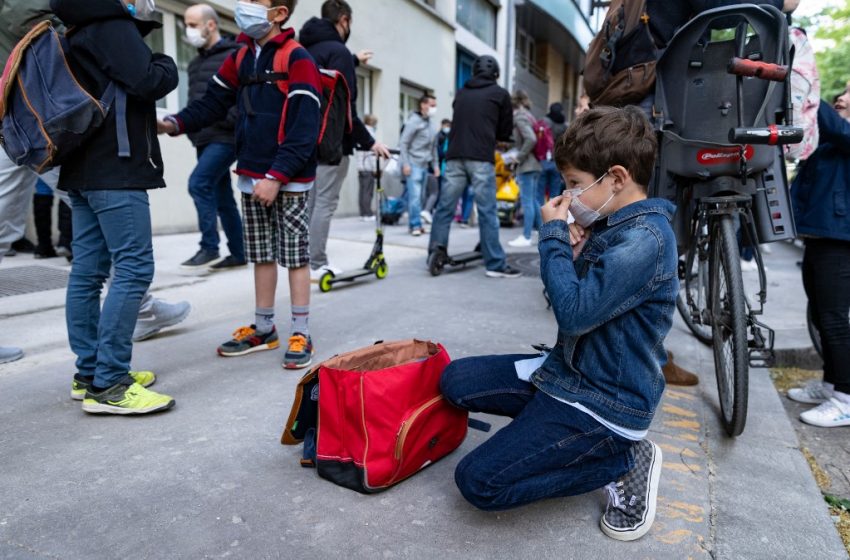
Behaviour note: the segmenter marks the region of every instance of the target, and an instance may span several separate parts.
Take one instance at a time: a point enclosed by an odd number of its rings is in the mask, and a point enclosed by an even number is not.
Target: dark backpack
[[[335,70],[320,69],[321,89],[320,130],[317,143],[317,156],[320,163],[331,165],[338,165],[343,157],[343,136],[352,131],[353,123],[352,119],[349,88],[343,75]],[[293,39],[289,39],[275,54],[272,75],[266,74],[240,83],[241,87],[273,81],[277,83],[280,90],[287,99],[289,91],[289,60],[293,51],[302,45]],[[240,68],[249,50],[247,46],[237,51],[236,66]],[[282,121],[279,130],[278,142],[284,139],[285,122]],[[246,107],[251,110],[246,96]]]
[[[29,167],[39,174],[62,164],[64,160],[85,142],[106,119],[111,107],[115,106],[119,157],[130,157],[130,147],[126,119],[126,92],[112,81],[99,101],[83,88],[71,72],[66,55],[68,47],[65,37],[61,37],[47,20],[35,26],[15,47],[8,60],[0,82],[0,118],[2,122],[0,141],[8,156],[16,165]]]
[[[605,105],[620,106],[639,103],[653,90],[655,82],[655,67],[659,53],[649,25],[646,0],[613,0],[600,30],[589,46],[584,71],[584,85],[591,102],[595,106]]]
[[[535,157],[538,161],[547,161],[551,159],[554,149],[554,138],[552,130],[543,119],[534,122],[533,128],[537,139],[533,152]]]

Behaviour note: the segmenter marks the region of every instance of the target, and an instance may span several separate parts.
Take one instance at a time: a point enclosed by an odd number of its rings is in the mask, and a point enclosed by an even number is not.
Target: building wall
[[[348,46],[354,52],[368,48],[376,53],[369,66],[361,70],[371,71],[371,91],[363,92],[369,99],[366,110],[379,117],[378,138],[391,147],[397,147],[399,133],[399,100],[402,81],[435,94],[438,100],[437,122],[444,117],[450,117],[454,88],[456,48],[453,20],[454,0],[437,1],[434,9],[417,0],[372,0],[361,2],[352,2],[354,10],[353,31]],[[159,234],[196,229],[196,216],[186,185],[196,159],[194,150],[186,138],[160,137],[165,163],[167,188],[153,193],[151,199],[154,230]],[[353,163],[343,189],[338,215],[354,215],[357,211],[357,186],[356,167]],[[168,40],[178,40],[171,14],[182,16],[182,11],[189,2],[162,1],[157,4],[165,14],[166,53],[171,54]],[[300,0],[291,23],[298,30],[310,17],[319,15],[322,0]],[[232,1],[217,0],[212,2],[226,14],[232,14]],[[180,101],[173,93],[163,114],[179,109]]]

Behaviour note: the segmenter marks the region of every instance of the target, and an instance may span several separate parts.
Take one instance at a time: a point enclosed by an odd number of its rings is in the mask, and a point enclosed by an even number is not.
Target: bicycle
[[[802,129],[792,126],[787,22],[781,12],[769,6],[742,5],[710,10],[697,16],[677,32],[658,62],[654,116],[661,143],[652,194],[673,199],[679,207],[674,222],[680,254],[678,309],[694,337],[713,348],[722,424],[729,437],[742,434],[747,417],[749,367],[766,367],[773,359],[774,331],[760,321],[767,298],[765,269],[758,243],[777,241],[795,236],[781,146],[802,141]],[[759,279],[757,301],[753,304],[745,297],[736,229],[738,223],[745,241],[754,247]]]

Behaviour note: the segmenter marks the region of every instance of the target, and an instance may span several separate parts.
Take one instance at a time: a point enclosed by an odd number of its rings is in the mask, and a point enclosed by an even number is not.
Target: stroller
[[[743,432],[747,411],[748,367],[766,366],[772,359],[773,331],[758,320],[766,301],[766,280],[759,244],[796,237],[781,145],[802,141],[803,129],[793,127],[790,94],[790,63],[787,22],[783,14],[772,7],[746,4],[707,11],[694,18],[674,36],[658,63],[653,116],[661,147],[650,195],[670,199],[678,205],[674,223],[680,257],[679,274],[681,285],[677,306],[685,322],[697,338],[713,347],[723,426],[731,437]],[[753,305],[744,296],[737,229],[744,243],[753,247],[759,271],[758,301]]]

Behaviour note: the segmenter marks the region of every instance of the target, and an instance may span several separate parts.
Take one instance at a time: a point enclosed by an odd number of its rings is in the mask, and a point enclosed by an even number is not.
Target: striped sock
[[[291,335],[298,333],[309,337],[309,306],[291,306],[292,320],[290,332]]]

